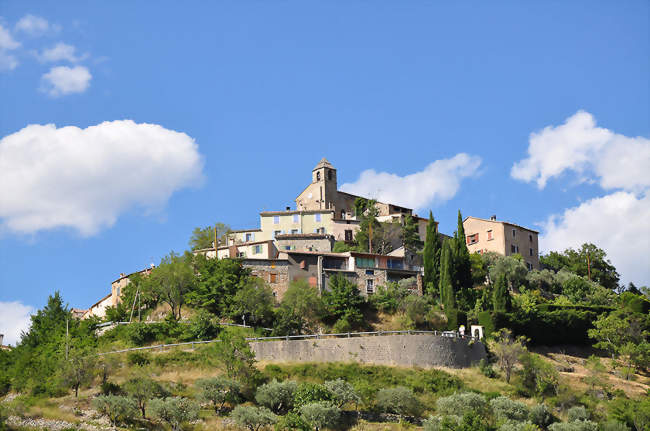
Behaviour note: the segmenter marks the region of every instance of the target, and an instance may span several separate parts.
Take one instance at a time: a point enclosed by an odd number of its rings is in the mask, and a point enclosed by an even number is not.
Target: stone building
[[[463,226],[465,231],[467,246],[471,253],[476,253],[495,252],[502,255],[507,256],[515,254],[520,254],[523,258],[529,270],[534,269],[540,269],[539,256],[538,233],[537,231],[505,221],[498,221],[494,215],[489,219],[483,219],[469,216],[463,222]]]

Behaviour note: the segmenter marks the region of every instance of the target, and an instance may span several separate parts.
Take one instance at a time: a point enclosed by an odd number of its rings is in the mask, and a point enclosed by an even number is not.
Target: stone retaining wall
[[[427,368],[442,366],[457,368],[469,367],[486,357],[485,346],[480,342],[471,342],[467,339],[451,338],[426,334],[416,335],[393,335],[344,338],[332,338],[254,342],[249,343],[258,360],[277,362],[355,362],[380,365],[394,365]]]

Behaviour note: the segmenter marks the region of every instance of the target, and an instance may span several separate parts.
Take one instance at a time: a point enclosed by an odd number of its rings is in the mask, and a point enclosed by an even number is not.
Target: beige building
[[[515,254],[519,254],[523,257],[528,269],[539,269],[539,256],[538,235],[537,231],[508,222],[496,220],[496,216],[492,216],[489,220],[469,216],[463,222],[467,244],[470,253],[476,253],[495,252],[499,254],[507,256]]]

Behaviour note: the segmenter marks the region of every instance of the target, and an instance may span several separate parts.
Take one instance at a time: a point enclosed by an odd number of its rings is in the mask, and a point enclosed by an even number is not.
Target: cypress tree
[[[458,214],[458,224],[454,239],[455,244],[454,263],[456,279],[455,280],[455,287],[458,292],[466,293],[465,291],[473,288],[473,283],[471,273],[471,263],[469,251],[467,245],[461,212],[459,209]],[[468,304],[471,309],[472,304]]]
[[[432,212],[430,211],[428,223],[426,229],[425,243],[423,252],[424,274],[424,284],[426,291],[433,292],[439,287],[440,261],[440,252],[441,246],[434,218]]]
[[[499,312],[503,312],[507,311],[508,305],[509,294],[508,289],[508,282],[505,273],[499,276],[496,281],[494,285],[493,298],[492,297],[493,307],[494,311]]]
[[[455,308],[455,295],[453,282],[454,278],[453,257],[452,245],[449,241],[445,241],[442,246],[440,261],[439,287],[441,302],[443,303],[445,310],[449,310]]]

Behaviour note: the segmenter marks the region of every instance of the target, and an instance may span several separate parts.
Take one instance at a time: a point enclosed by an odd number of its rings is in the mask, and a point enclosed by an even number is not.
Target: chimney
[[[492,215],[490,218],[491,221],[495,221],[497,220],[497,216],[496,215]]]

